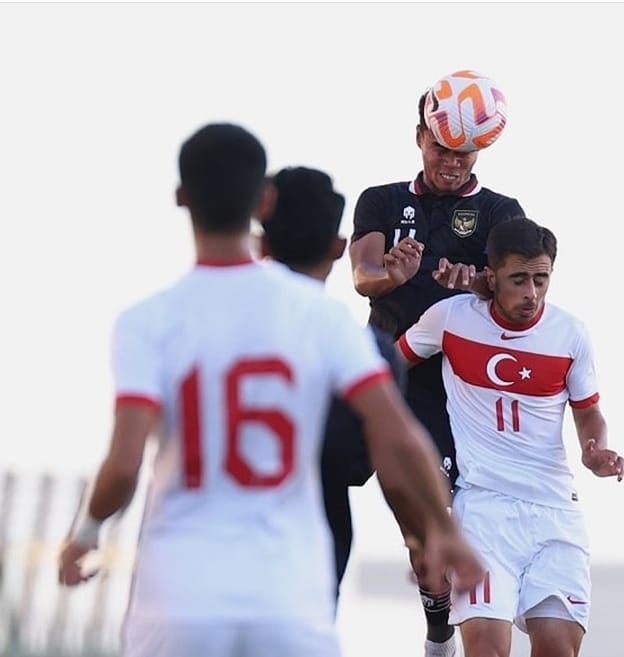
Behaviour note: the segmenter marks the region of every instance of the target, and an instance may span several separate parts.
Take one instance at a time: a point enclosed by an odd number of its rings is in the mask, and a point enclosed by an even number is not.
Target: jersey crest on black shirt
[[[463,238],[468,237],[474,233],[477,227],[478,217],[479,213],[478,210],[470,210],[456,209],[453,214],[451,221],[451,227],[453,231],[458,237]]]

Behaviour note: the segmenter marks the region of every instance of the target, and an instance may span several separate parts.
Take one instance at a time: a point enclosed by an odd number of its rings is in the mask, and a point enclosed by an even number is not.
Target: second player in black
[[[439,144],[425,123],[423,113],[425,94],[419,102],[419,121],[416,140],[422,156],[422,170],[415,179],[369,187],[362,192],[356,204],[353,231],[349,250],[355,289],[370,300],[370,324],[388,332],[396,338],[418,319],[429,306],[440,299],[463,291],[440,284],[433,276],[443,260],[479,271],[486,265],[486,242],[490,229],[499,222],[525,213],[517,200],[483,187],[472,171],[479,153],[452,151]],[[455,451],[446,408],[446,397],[441,376],[441,357],[437,356],[408,372],[406,397],[410,407],[434,437],[441,457],[441,470],[448,476],[450,489],[456,477]],[[456,651],[453,628],[448,625],[449,597],[447,591],[434,595],[427,588],[426,579],[421,573],[418,578],[427,624],[426,657],[452,657]]]

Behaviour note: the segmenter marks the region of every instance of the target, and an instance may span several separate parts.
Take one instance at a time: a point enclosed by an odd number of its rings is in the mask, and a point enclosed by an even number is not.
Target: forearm
[[[405,443],[404,448],[399,447],[392,450],[384,450],[374,456],[374,463],[382,490],[387,501],[403,530],[416,536],[419,540],[424,541],[428,528],[432,525],[443,531],[450,528],[450,521],[447,509],[451,504],[450,493],[440,473],[438,460],[426,435],[412,430],[409,443]],[[418,449],[414,450],[414,443],[418,444]]]
[[[143,455],[147,438],[156,427],[158,413],[151,405],[139,404],[124,404],[116,408],[114,428],[108,453],[97,474],[88,508],[90,515],[96,519],[103,520],[127,506],[133,497],[142,463]]]
[[[391,292],[399,286],[390,276],[388,272],[383,266],[379,267],[374,267],[370,265],[360,265],[353,269],[353,276],[354,286],[357,292],[363,296],[372,298],[382,296]]]
[[[138,479],[138,472],[121,468],[107,458],[102,464],[96,478],[88,506],[89,515],[97,520],[104,520],[129,505],[135,491]]]
[[[376,470],[380,484],[386,498],[402,527],[422,541],[428,533],[428,528],[443,532],[453,531],[447,510],[450,503],[450,494],[448,488],[443,482],[439,467],[439,455],[428,432],[412,413],[395,385],[389,380],[364,389],[350,398],[354,410],[362,417],[372,466]]]
[[[595,449],[608,449],[608,441],[607,436],[606,425],[605,423],[603,427],[597,426],[589,429],[581,434],[578,435],[579,443],[582,450],[586,448],[590,441],[595,440]]]
[[[596,408],[596,412],[575,413],[574,417],[578,439],[581,449],[585,449],[590,441],[595,440],[595,447],[598,449],[606,449],[608,445],[607,432],[607,425],[604,417]]]

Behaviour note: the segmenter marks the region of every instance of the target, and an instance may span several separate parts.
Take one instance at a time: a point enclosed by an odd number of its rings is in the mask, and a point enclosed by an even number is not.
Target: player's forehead
[[[497,270],[503,274],[511,276],[516,275],[523,275],[530,276],[543,275],[548,276],[552,271],[552,263],[551,259],[548,255],[544,254],[531,258],[517,254],[510,254],[505,257],[501,267]]]

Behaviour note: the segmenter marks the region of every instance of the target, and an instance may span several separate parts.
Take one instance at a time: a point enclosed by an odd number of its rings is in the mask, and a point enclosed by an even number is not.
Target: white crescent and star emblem
[[[487,362],[486,367],[486,373],[491,382],[499,386],[508,386],[513,385],[514,381],[507,381],[500,378],[496,372],[496,368],[499,363],[504,360],[511,360],[517,363],[517,358],[510,354],[502,353],[494,354]],[[524,367],[518,373],[522,380],[531,379],[531,370]]]
[[[486,367],[486,372],[489,379],[495,384],[501,386],[508,386],[513,384],[513,381],[505,381],[498,376],[496,372],[496,367],[498,363],[504,360],[512,360],[517,362],[517,359],[512,355],[503,353],[499,353],[492,356],[488,361]]]

